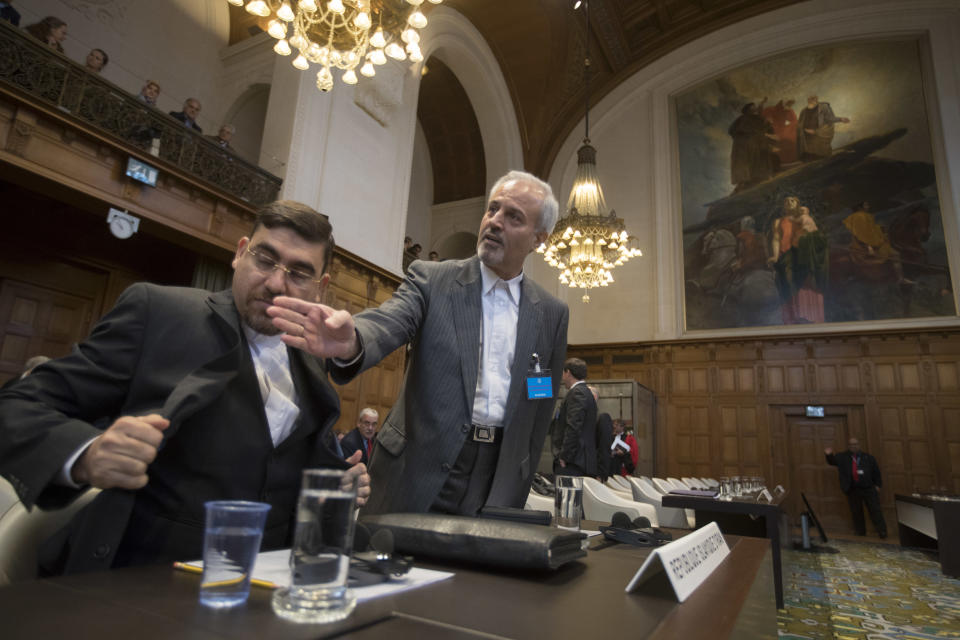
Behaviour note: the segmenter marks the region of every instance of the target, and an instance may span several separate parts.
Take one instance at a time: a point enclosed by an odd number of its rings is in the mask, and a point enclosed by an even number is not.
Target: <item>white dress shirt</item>
[[[503,281],[491,269],[481,262],[480,267],[482,282],[481,296],[482,306],[482,319],[479,367],[472,418],[473,424],[502,427],[511,380],[511,368],[514,361],[521,290],[522,273],[509,281]]]

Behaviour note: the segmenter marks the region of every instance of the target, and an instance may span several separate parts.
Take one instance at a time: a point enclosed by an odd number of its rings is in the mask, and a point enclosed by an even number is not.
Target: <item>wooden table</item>
[[[947,576],[960,577],[960,500],[939,500],[926,496],[904,495],[896,494],[895,498],[900,542],[901,546],[938,549],[942,572]]]
[[[297,625],[275,617],[270,607],[270,590],[254,587],[247,605],[224,611],[209,610],[196,603],[200,576],[177,571],[165,566],[141,567],[26,582],[0,588],[0,635],[6,640],[68,637],[72,640],[126,638],[137,640],[229,638],[233,639],[350,637],[401,640],[431,637],[456,638],[498,637],[535,640],[586,639],[611,634],[660,639],[770,638],[776,636],[776,618],[768,585],[771,568],[769,544],[757,538],[728,536],[731,553],[701,587],[682,605],[655,583],[642,593],[626,594],[623,589],[651,550],[597,541],[587,557],[553,571],[507,571],[422,563],[417,565],[455,571],[455,577],[425,587],[362,603],[347,620],[327,625]]]
[[[773,574],[777,609],[782,609],[784,605],[781,558],[781,535],[788,527],[781,528],[781,520],[785,515],[780,506],[788,493],[783,492],[771,503],[758,503],[754,498],[737,498],[727,501],[711,498],[666,494],[662,496],[662,506],[689,509],[693,509],[696,514],[696,529],[705,526],[711,522],[716,522],[724,534],[761,537],[769,538],[772,552]]]

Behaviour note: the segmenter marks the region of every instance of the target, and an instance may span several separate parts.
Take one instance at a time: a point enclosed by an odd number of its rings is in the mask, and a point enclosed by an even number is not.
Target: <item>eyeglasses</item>
[[[244,249],[253,259],[254,266],[258,271],[264,275],[269,275],[278,269],[282,270],[285,274],[290,284],[296,287],[302,288],[312,283],[318,284],[322,283],[322,279],[315,279],[314,274],[295,268],[289,268],[267,255],[254,251],[248,247]]]

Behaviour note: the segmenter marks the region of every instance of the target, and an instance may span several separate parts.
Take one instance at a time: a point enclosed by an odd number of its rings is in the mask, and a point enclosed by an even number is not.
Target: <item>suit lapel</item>
[[[476,390],[479,367],[479,350],[482,315],[481,298],[481,284],[479,259],[475,257],[466,263],[457,278],[457,286],[453,293],[453,318],[457,341],[460,353],[461,373],[465,396],[468,400],[468,406],[472,407]]]
[[[171,425],[164,433],[164,440],[174,435],[184,421],[223,393],[225,388],[241,369],[245,346],[240,329],[240,322],[230,289],[210,295],[207,301],[213,321],[222,333],[226,347],[221,355],[199,367],[187,375],[177,384],[164,403],[162,414],[171,421]]]

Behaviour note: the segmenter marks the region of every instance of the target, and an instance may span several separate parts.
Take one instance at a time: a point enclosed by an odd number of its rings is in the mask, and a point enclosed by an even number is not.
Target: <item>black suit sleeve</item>
[[[116,305],[96,326],[90,336],[69,355],[42,365],[21,382],[0,394],[0,473],[9,480],[26,506],[63,507],[65,492],[72,498],[76,491],[60,491],[61,487],[51,487],[49,494],[45,491],[71,454],[103,431],[92,423],[106,425],[118,416],[128,395],[129,383],[139,365],[143,335],[149,316],[147,287],[135,284],[121,295]]]

